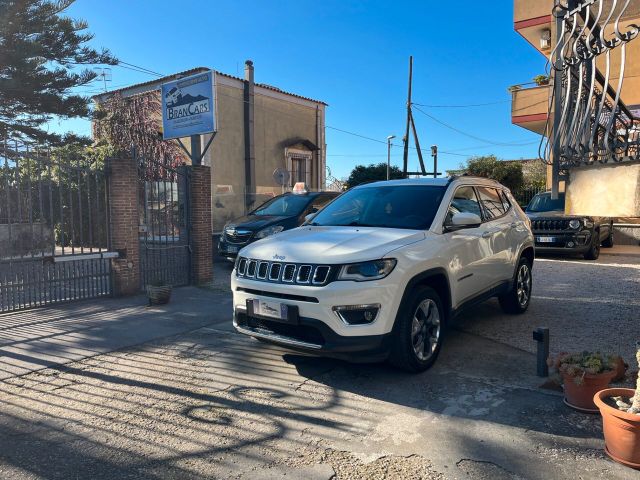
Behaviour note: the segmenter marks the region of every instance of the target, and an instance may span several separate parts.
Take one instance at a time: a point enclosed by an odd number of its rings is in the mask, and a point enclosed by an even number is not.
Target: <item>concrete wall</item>
[[[566,188],[566,210],[568,214],[619,217],[640,217],[640,164],[619,164],[615,165],[601,165],[570,170],[570,182]]]

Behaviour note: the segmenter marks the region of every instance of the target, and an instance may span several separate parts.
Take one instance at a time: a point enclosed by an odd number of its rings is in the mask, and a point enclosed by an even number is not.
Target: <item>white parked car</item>
[[[462,176],[445,179],[411,179],[373,183],[353,188],[329,204],[304,226],[277,234],[250,245],[240,251],[232,276],[234,326],[239,332],[262,340],[321,355],[371,360],[387,358],[396,366],[411,371],[423,371],[433,364],[442,346],[444,330],[448,322],[464,309],[496,295],[505,312],[522,313],[528,308],[531,297],[534,242],[528,219],[508,190],[498,183],[487,179]]]

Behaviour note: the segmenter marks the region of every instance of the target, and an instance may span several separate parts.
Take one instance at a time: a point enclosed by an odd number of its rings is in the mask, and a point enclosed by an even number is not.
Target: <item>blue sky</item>
[[[438,144],[440,150],[459,154],[440,154],[440,170],[457,167],[467,156],[493,153],[504,159],[536,157],[538,136],[511,124],[508,85],[527,82],[544,71],[544,58],[513,31],[513,0],[497,0],[490,2],[463,0],[459,2],[417,1],[259,0],[105,1],[77,0],[67,14],[88,20],[94,47],[108,47],[119,59],[166,75],[201,65],[242,76],[244,60],[254,60],[257,81],[328,102],[326,125],[384,141],[388,135],[395,134],[398,147],[393,149],[392,162],[401,165],[401,138],[404,132],[408,57],[414,55],[414,103],[426,105],[470,105],[486,103],[494,104],[470,108],[419,107],[424,112],[480,140],[461,134],[416,111],[415,118],[425,156],[431,144]],[[327,128],[327,162],[336,177],[345,177],[356,164],[386,161],[386,145]],[[149,80],[155,77],[114,66],[111,88]],[[90,133],[89,122],[77,121],[51,125],[55,130],[72,128],[81,133]],[[87,94],[99,93],[100,84],[82,89]],[[418,164],[414,153],[409,160],[412,169]],[[491,142],[522,144],[517,146],[495,145]]]

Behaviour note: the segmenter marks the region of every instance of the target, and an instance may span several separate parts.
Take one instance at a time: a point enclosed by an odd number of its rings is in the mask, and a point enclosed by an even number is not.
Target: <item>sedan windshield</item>
[[[425,230],[430,227],[444,195],[446,187],[438,186],[408,185],[394,185],[392,186],[375,186],[354,189],[343,194],[321,211],[313,220],[312,225],[329,226],[353,226]]]
[[[268,201],[256,209],[250,214],[261,216],[295,216],[300,215],[308,204],[310,199],[307,195],[298,195],[290,194],[276,197]]]
[[[559,211],[564,211],[565,207],[565,194],[560,192],[558,200],[553,200],[550,193],[546,193],[544,194],[540,194],[535,196],[527,207],[526,211],[534,213],[536,212]]]

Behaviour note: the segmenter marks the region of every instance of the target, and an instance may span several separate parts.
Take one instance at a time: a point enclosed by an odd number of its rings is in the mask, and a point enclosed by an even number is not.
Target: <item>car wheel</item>
[[[400,309],[396,321],[394,337],[389,359],[390,363],[397,367],[407,371],[417,373],[430,368],[436,360],[442,345],[445,322],[445,316],[441,300],[436,291],[429,287],[417,287],[406,301],[404,308]]]
[[[530,261],[525,257],[521,257],[518,264],[516,274],[510,291],[498,297],[500,305],[504,312],[512,314],[523,314],[528,308],[530,303],[532,290],[532,274]]]
[[[585,260],[598,260],[600,253],[600,243],[599,232],[595,231],[593,235],[590,249],[584,255]]]
[[[613,229],[611,228],[608,236],[602,243],[602,247],[608,248],[612,248],[614,245],[614,236]]]

